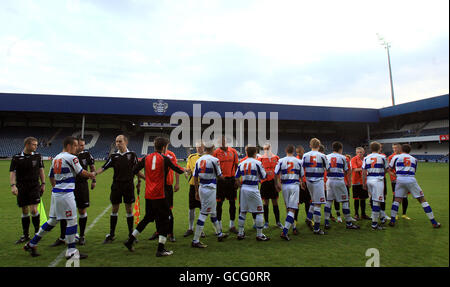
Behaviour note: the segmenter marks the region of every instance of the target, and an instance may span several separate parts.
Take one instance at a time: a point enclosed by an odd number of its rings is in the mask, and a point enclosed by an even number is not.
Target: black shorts
[[[88,181],[77,181],[75,184],[74,196],[75,196],[76,205],[78,209],[83,209],[89,207],[90,204],[89,199],[89,190]]]
[[[158,234],[163,235],[167,235],[169,227],[169,223],[170,211],[169,207],[168,202],[165,197],[161,199],[145,199],[146,204],[145,209],[146,212],[145,217],[147,219],[151,222],[155,221]]]
[[[236,200],[237,198],[237,190],[235,187],[235,178],[233,177],[226,177],[226,178],[222,180],[220,178],[217,182],[217,190],[216,197],[217,201],[224,201],[225,199],[232,200]]]
[[[110,200],[112,204],[118,204],[122,203],[122,199],[123,197],[123,202],[127,204],[135,203],[134,185],[133,181],[113,181],[111,188],[111,191]]]
[[[173,186],[171,185],[165,185],[164,189],[165,193],[165,197],[168,203],[170,209],[174,208],[173,207],[173,194],[174,194],[173,190]]]
[[[299,204],[306,203],[310,203],[311,201],[311,196],[309,191],[305,183],[305,189],[301,189],[300,187],[299,200]]]
[[[31,205],[36,205],[40,203],[40,187],[39,182],[27,182],[19,183],[18,181],[17,186],[18,192],[17,199],[17,203],[19,207],[23,207]]]
[[[368,191],[363,189],[362,185],[354,185],[352,186],[353,194],[353,199],[359,199],[364,200],[368,198],[369,197],[368,192]]]
[[[273,179],[271,180],[262,182],[261,185],[260,189],[261,197],[263,200],[272,199],[278,199],[279,194],[278,193],[275,186],[275,180]]]
[[[189,196],[189,209],[193,209],[197,208],[201,209],[201,202],[195,198],[195,187],[194,185],[190,185]]]

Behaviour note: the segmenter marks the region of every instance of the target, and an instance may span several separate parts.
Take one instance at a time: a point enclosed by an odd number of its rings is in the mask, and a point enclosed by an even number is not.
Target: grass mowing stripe
[[[111,205],[109,205],[101,214],[97,216],[94,220],[86,229],[85,233],[86,235],[89,231],[99,220],[111,207]],[[54,261],[50,263],[48,267],[55,267],[61,260],[63,258],[66,251],[67,250],[64,250],[56,257]]]

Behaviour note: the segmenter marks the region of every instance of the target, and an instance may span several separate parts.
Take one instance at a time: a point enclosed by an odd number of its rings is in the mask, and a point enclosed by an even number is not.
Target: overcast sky
[[[386,50],[380,45],[376,33],[383,35],[391,44],[391,58],[396,104],[449,93],[449,0],[411,1],[299,1],[225,0],[183,1],[111,0],[87,1],[69,0],[41,1],[1,0],[0,8],[0,92],[38,93],[147,98],[235,101],[308,105],[364,107],[377,108],[391,105],[389,79]]]

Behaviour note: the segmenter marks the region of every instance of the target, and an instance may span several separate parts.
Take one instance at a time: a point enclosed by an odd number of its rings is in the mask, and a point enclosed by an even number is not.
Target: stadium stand
[[[384,144],[384,153],[391,154],[390,143],[397,142],[409,142],[413,144],[413,152],[420,160],[448,162],[448,137],[449,131],[448,108],[449,94],[432,98],[379,109],[343,108],[220,102],[90,97],[0,93],[3,100],[0,110],[0,157],[10,157],[22,150],[24,137],[33,136],[39,139],[38,151],[45,156],[53,157],[62,150],[61,142],[66,135],[81,135],[81,118],[86,117],[85,133],[86,143],[92,155],[97,159],[105,159],[114,149],[114,140],[117,135],[124,134],[129,138],[129,149],[135,151],[139,157],[154,150],[147,143],[152,142],[156,136],[168,137],[175,125],[170,124],[170,115],[181,110],[189,117],[191,130],[193,126],[193,104],[201,104],[202,114],[216,110],[222,117],[227,112],[238,113],[278,112],[278,155],[285,156],[284,148],[289,144],[300,145],[309,150],[309,140],[313,137],[319,138],[326,147],[326,152],[331,152],[331,143],[337,139],[344,144],[344,153],[353,154],[356,146],[367,146],[369,140],[377,139]],[[171,145],[169,149],[174,152],[179,159],[185,159],[193,149],[181,147],[176,148]],[[441,135],[447,135],[447,140],[441,141]],[[243,148],[236,148],[239,152],[243,153]]]

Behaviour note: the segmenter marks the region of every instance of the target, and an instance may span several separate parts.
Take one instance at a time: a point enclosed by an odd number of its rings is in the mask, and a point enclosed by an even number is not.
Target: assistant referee
[[[11,191],[13,195],[17,196],[17,204],[22,210],[22,224],[23,234],[16,242],[16,244],[22,243],[30,240],[29,234],[30,218],[29,211],[31,211],[32,219],[31,219],[36,234],[39,230],[40,224],[40,216],[37,207],[40,202],[42,194],[45,190],[45,181],[44,166],[42,156],[36,152],[38,141],[35,137],[28,137],[24,139],[24,150],[20,153],[13,156],[10,166],[10,181]]]

